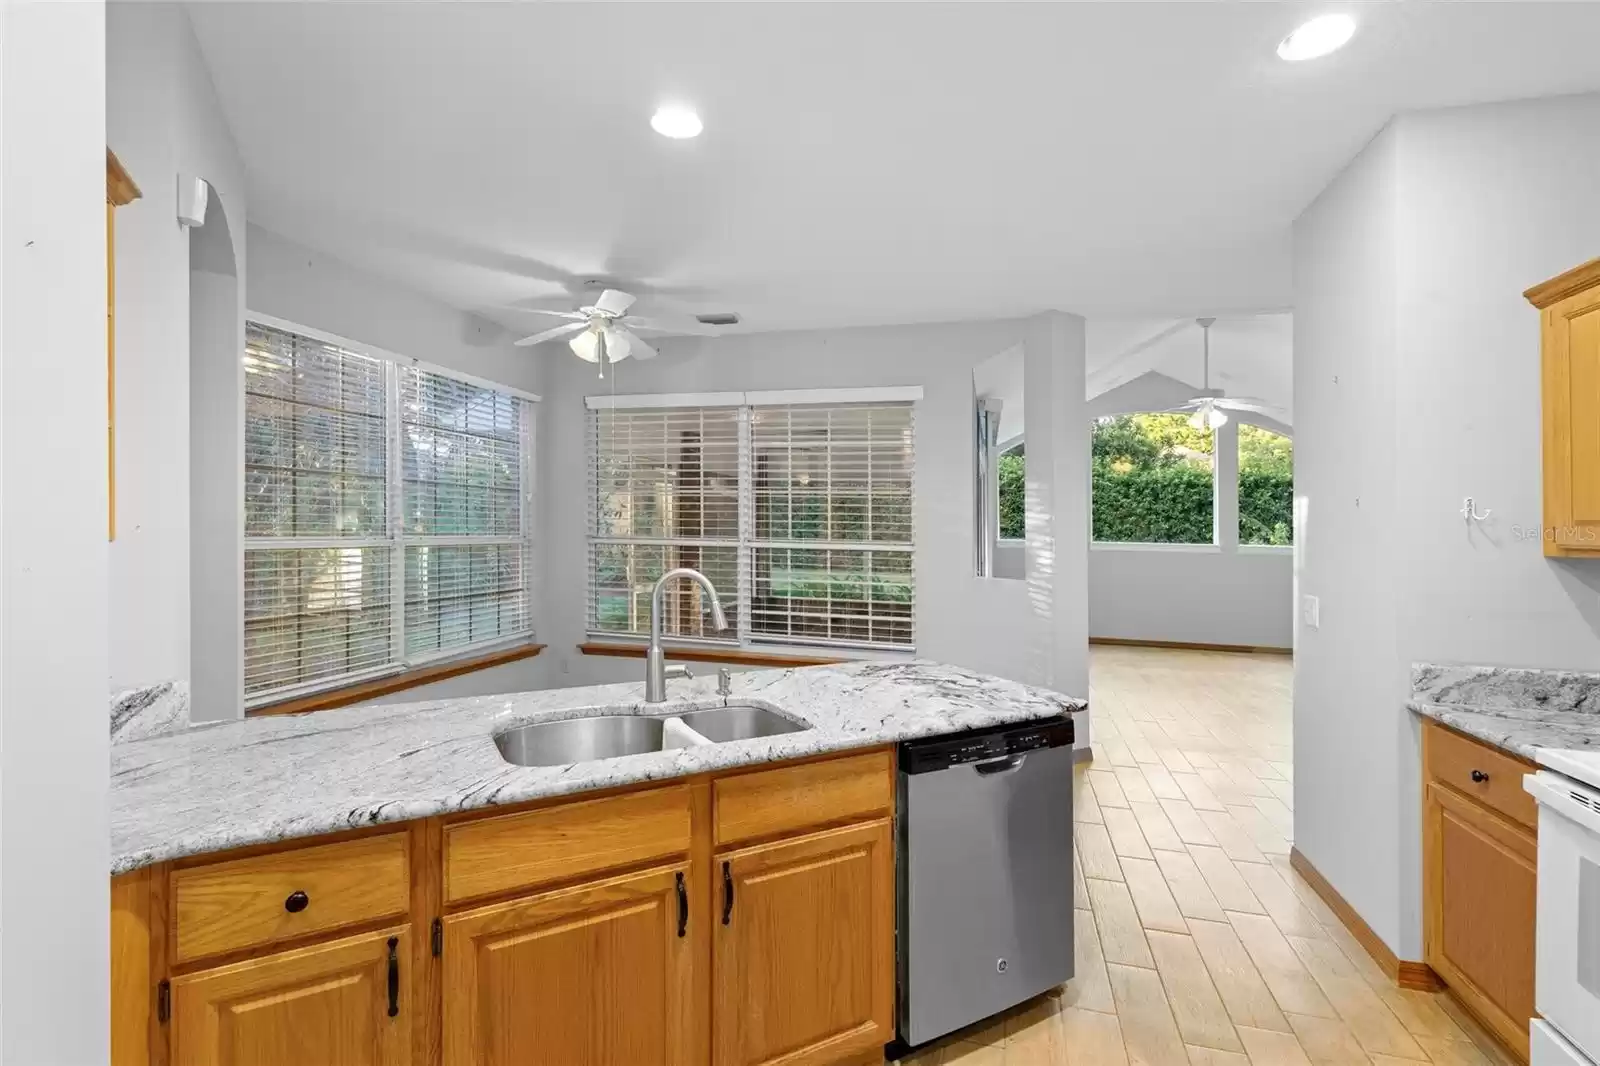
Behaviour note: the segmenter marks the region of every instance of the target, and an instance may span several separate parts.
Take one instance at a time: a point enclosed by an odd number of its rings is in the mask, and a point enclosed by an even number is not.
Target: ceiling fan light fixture
[[[1277,47],[1277,56],[1286,61],[1295,62],[1319,58],[1335,51],[1348,42],[1355,32],[1355,21],[1351,16],[1344,14],[1328,14],[1309,20],[1283,39]]]
[[[569,341],[569,348],[580,358],[590,362],[598,362],[598,335],[592,330],[586,329]]]
[[[658,134],[673,139],[688,139],[696,137],[703,131],[703,125],[699,117],[692,109],[675,105],[669,105],[659,108],[651,118],[651,126]]]

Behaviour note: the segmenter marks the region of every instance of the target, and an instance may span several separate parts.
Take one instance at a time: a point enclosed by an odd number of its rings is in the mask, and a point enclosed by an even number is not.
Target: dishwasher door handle
[[[1020,769],[1026,758],[1026,754],[1016,755],[972,764],[979,775],[991,775],[1008,773]]]

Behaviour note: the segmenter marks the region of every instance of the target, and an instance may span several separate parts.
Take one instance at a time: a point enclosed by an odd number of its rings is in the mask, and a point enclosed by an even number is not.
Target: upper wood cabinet
[[[1542,353],[1544,538],[1545,555],[1562,557],[1585,556],[1600,558],[1600,258],[1526,291],[1525,295],[1541,312]]]
[[[783,1066],[825,1066],[893,1040],[893,869],[889,820],[875,821],[717,854],[714,863],[717,902],[713,957],[714,1063],[718,1066],[755,1066],[782,1061]]]
[[[262,957],[173,979],[173,1066],[283,1066],[290,1063],[348,1066],[411,1066],[412,989],[408,931],[400,927]]]

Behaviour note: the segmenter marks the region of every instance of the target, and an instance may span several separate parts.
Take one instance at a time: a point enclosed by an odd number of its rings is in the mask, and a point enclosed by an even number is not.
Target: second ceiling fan
[[[530,346],[572,334],[567,344],[579,358],[598,364],[602,378],[606,362],[615,363],[627,358],[651,359],[659,352],[638,335],[638,330],[671,334],[710,335],[711,331],[696,323],[670,322],[627,314],[637,298],[621,290],[605,289],[593,304],[574,311],[558,311],[533,308],[521,308],[526,311],[571,320],[564,324],[514,341],[516,346]]]

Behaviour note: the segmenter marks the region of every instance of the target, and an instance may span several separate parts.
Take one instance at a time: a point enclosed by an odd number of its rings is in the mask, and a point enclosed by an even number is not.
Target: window
[[[1293,439],[1257,426],[1242,423],[1238,428],[1239,467],[1238,482],[1239,540],[1241,544],[1268,545],[1289,545],[1293,543]]]
[[[1213,522],[1214,435],[1210,430],[1193,428],[1184,414],[1157,413],[1108,416],[1095,420],[1092,431],[1092,539],[1099,542],[1203,544],[1214,543]]]
[[[653,584],[665,570],[684,565],[701,570],[717,586],[731,629],[723,634],[712,631],[702,591],[690,583],[675,583],[665,601],[663,631],[675,637],[736,643],[818,644],[909,649],[914,644],[913,409],[906,390],[889,390],[855,402],[753,403],[740,394],[712,405],[647,406],[648,398],[591,399],[590,633],[602,637],[647,635]]]
[[[245,374],[244,686],[247,704],[254,705],[403,669],[416,662],[532,639],[530,581],[532,397],[362,350],[291,327],[252,320],[247,323]]]
[[[1026,466],[1025,443],[1018,443],[1000,455],[997,465],[999,502],[999,535],[1001,539],[1020,540],[1026,537]]]

